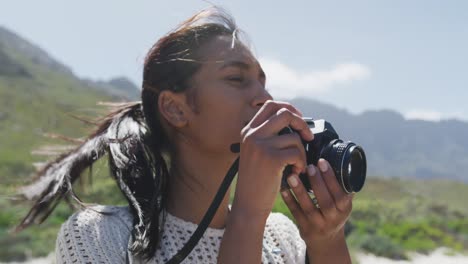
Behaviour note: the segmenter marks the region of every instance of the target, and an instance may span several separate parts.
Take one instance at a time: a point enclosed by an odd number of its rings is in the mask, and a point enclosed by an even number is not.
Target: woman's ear
[[[175,93],[171,91],[166,90],[159,93],[158,104],[159,112],[171,125],[175,127],[180,128],[186,125],[188,121],[189,113],[190,109],[187,104],[186,97],[185,93]]]

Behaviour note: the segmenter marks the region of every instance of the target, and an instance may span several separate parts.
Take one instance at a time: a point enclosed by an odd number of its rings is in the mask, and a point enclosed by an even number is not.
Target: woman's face
[[[185,136],[189,137],[191,141],[204,150],[215,154],[230,153],[230,144],[240,142],[240,131],[253,117],[265,101],[272,99],[270,95],[265,89],[265,75],[258,62],[244,45],[238,43],[231,49],[232,38],[228,36],[218,36],[204,45],[198,54],[202,61],[202,66],[192,78],[190,84],[192,91],[194,105]]]

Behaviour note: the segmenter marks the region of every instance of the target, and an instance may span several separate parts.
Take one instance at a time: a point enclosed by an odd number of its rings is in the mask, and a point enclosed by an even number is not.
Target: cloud
[[[423,109],[414,109],[409,111],[404,114],[405,118],[409,120],[419,120],[432,121],[437,122],[446,119],[450,119],[467,120],[467,117],[461,112],[443,113],[438,111]]]
[[[344,63],[335,65],[332,69],[317,71],[299,72],[276,60],[262,58],[260,62],[267,76],[267,87],[271,94],[276,98],[290,99],[298,96],[305,97],[313,97],[317,95],[328,91],[337,88],[338,85],[345,84],[358,80],[368,79],[371,74],[370,69],[364,65],[357,63]]]

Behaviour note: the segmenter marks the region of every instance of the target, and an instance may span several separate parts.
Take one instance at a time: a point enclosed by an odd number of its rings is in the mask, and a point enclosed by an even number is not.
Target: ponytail
[[[155,148],[162,145],[153,138],[147,126],[143,115],[141,102],[118,104],[118,109],[103,118],[96,131],[92,134],[78,147],[50,162],[38,172],[33,183],[20,189],[19,194],[25,199],[34,201],[32,208],[16,228],[17,232],[34,223],[41,223],[46,219],[62,199],[70,196],[82,206],[86,206],[73,191],[72,185],[79,178],[83,171],[107,153],[109,158],[109,167],[112,175],[129,204],[133,219],[132,242],[131,249],[135,255],[152,257],[156,249],[157,243],[152,243],[159,235],[160,214],[164,205],[163,192],[168,172],[168,168],[160,150]]]

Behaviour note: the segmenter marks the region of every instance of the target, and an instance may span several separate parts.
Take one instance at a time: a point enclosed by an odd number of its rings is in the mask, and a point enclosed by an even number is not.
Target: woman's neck
[[[177,155],[178,159],[174,161],[173,168],[168,183],[167,211],[173,215],[187,221],[199,224],[212,202],[214,197],[217,192],[220,185],[233,161],[228,158],[221,159],[219,157],[204,155],[186,150],[178,153],[185,153]],[[229,210],[230,187],[226,194],[209,226],[213,228],[221,229],[225,227],[226,222]]]

